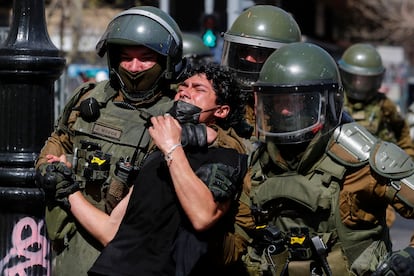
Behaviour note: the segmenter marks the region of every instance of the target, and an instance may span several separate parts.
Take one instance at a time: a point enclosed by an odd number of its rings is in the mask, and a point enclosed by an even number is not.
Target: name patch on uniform
[[[122,132],[120,129],[118,129],[97,123],[96,122],[93,126],[92,131],[93,134],[97,134],[114,139],[120,140]]]

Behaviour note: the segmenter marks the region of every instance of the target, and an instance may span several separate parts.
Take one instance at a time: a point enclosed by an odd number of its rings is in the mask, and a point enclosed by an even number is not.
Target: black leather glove
[[[38,187],[44,190],[47,201],[51,202],[55,201],[62,205],[63,208],[70,209],[70,204],[68,200],[68,196],[76,191],[80,190],[79,184],[75,180],[74,176],[71,169],[67,167],[64,163],[60,162],[55,162],[48,164],[44,164],[40,166],[36,173],[36,182]]]
[[[182,124],[182,132],[181,143],[183,147],[187,146],[196,147],[203,147],[207,146],[207,132],[206,125],[204,124],[200,124],[184,123],[186,124]]]
[[[216,201],[221,202],[225,201],[234,197],[237,193],[240,183],[237,183],[238,179],[238,171],[234,167],[219,163],[210,163],[202,166],[196,171],[196,175],[207,185],[213,194]]]
[[[393,252],[379,265],[377,269],[372,275],[375,276],[379,276],[383,275],[390,276],[407,276],[414,275],[414,247],[409,246],[401,250]]]

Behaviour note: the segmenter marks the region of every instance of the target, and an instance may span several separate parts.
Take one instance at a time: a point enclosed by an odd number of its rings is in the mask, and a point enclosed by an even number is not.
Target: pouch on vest
[[[271,275],[273,276],[292,275],[353,275],[348,266],[348,261],[341,248],[340,243],[336,243],[331,249],[327,255],[326,260],[329,265],[329,274],[326,273],[320,259],[316,258],[305,260],[291,260],[291,253],[287,248],[276,254],[272,254],[269,248],[265,248],[262,252],[261,256],[257,255],[254,250],[250,247],[248,253],[244,258],[245,265],[249,275]]]
[[[45,219],[47,227],[48,238],[52,241],[70,239],[77,229],[74,222],[67,212],[58,206],[48,207],[47,206],[45,214]]]

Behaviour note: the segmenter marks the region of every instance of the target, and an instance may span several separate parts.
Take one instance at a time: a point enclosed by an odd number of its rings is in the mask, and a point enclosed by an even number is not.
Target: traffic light
[[[216,47],[216,42],[217,38],[216,35],[213,30],[209,29],[207,29],[204,33],[202,37],[203,41],[204,44],[209,47],[212,48]]]
[[[203,29],[202,35],[202,39],[204,44],[210,48],[212,48],[216,47],[217,43],[217,20],[215,15],[211,14],[208,14],[204,16],[202,26],[202,31]]]

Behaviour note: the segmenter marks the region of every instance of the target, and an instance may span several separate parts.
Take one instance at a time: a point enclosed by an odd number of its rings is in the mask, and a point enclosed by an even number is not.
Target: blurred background
[[[113,16],[122,10],[139,5],[149,5],[159,7],[170,14],[177,22],[183,31],[195,34],[205,38],[205,42],[210,48],[216,61],[219,62],[221,57],[222,40],[220,34],[227,29],[241,12],[252,5],[261,4],[276,5],[291,13],[300,26],[304,40],[316,43],[328,50],[337,60],[347,46],[357,42],[368,42],[374,44],[382,55],[384,63],[387,69],[382,91],[398,104],[403,115],[414,98],[414,80],[412,67],[414,60],[413,34],[414,30],[414,1],[410,0],[262,0],[161,0],[157,1],[113,0],[45,0],[47,28],[51,39],[55,46],[63,52],[67,62],[64,73],[56,84],[55,117],[58,114],[74,88],[84,81],[106,79],[108,75],[105,58],[99,58],[95,52],[95,45]],[[12,0],[0,0],[0,44],[6,39],[12,16]]]

